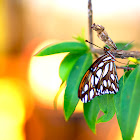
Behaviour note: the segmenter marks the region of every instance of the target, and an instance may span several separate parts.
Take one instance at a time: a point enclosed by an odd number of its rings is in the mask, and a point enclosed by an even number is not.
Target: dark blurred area
[[[61,54],[36,58],[33,54],[43,47],[49,44],[64,41],[75,40],[71,37],[81,33],[83,27],[85,31],[85,37],[88,38],[88,19],[87,0],[73,0],[69,1],[59,0],[51,0],[53,1],[45,0],[1,0],[0,5],[0,66],[1,64],[0,73],[0,140],[49,140],[62,139],[85,140],[83,139],[92,140],[121,140],[121,133],[115,115],[112,120],[106,123],[98,124],[96,134],[93,134],[86,123],[82,111],[82,103],[80,103],[68,122],[65,121],[63,111],[63,93],[58,100],[58,110],[54,110],[53,105],[53,101],[61,83],[58,72],[60,62],[66,54]],[[93,17],[95,22],[104,26],[114,42],[130,42],[134,40],[134,46],[133,50],[139,50],[139,46],[140,42],[139,38],[140,32],[140,3],[136,0],[132,2],[124,0],[124,2],[120,1],[115,2],[115,6],[111,0],[107,0],[102,3],[99,1],[93,1]],[[95,32],[94,35],[94,43],[102,47],[104,44],[97,37]],[[138,140],[140,137],[139,131],[140,127],[139,123],[138,123],[135,135],[134,140]],[[122,73],[122,71],[118,71],[118,75]]]

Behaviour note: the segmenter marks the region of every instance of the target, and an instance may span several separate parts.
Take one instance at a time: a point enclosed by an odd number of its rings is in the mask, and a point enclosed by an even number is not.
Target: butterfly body
[[[114,93],[118,92],[119,88],[118,82],[118,78],[116,70],[116,66],[114,62],[115,62],[115,57],[110,50],[106,47],[104,47],[104,50],[105,54],[100,57],[92,64],[83,77],[80,84],[78,92],[78,97],[83,101],[81,102],[86,103],[93,99],[96,96],[98,96],[106,94],[116,94]]]

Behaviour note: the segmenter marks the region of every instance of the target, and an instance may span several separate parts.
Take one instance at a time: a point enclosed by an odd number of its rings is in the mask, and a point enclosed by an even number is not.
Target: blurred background
[[[73,36],[80,34],[83,28],[85,31],[85,36],[88,40],[88,8],[87,10],[88,0],[40,0],[1,0],[0,3],[0,140],[29,140],[68,139],[80,140],[85,138],[88,140],[94,139],[101,140],[112,140],[112,136],[114,140],[121,140],[121,135],[117,121],[116,116],[109,122],[97,125],[96,135],[93,134],[85,122],[82,112],[82,103],[80,102],[74,113],[68,122],[65,122],[63,112],[63,96],[64,92],[61,94],[58,100],[58,111],[54,110],[53,105],[53,101],[61,83],[58,72],[60,63],[66,54],[60,54],[42,57],[37,57],[33,56],[38,50],[50,44],[65,41],[74,41]],[[93,22],[103,25],[114,42],[130,42],[134,40],[134,46],[133,50],[140,50],[140,38],[139,40],[140,32],[140,1],[136,0],[131,1],[129,0],[119,0],[115,1],[107,0],[92,0],[93,8]],[[135,133],[134,140],[140,140],[140,122],[139,120]],[[100,46],[104,46],[104,43],[98,39],[96,33],[94,33],[94,43]],[[119,78],[122,74],[122,70],[118,70]]]

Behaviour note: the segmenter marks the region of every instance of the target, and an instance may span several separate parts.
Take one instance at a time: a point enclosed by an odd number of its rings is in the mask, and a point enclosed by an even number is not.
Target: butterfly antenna
[[[122,49],[122,50],[128,46],[128,45],[133,43],[134,41],[134,40],[130,42],[125,45]]]
[[[124,63],[120,62],[116,60],[115,61],[119,63],[127,65]]]
[[[93,43],[88,41],[89,40],[85,40],[85,42],[89,42],[88,43],[93,45],[99,48],[104,49],[102,48],[97,45]]]

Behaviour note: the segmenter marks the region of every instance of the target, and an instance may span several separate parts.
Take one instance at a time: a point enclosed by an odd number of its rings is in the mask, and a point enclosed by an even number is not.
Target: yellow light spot
[[[22,92],[18,85],[19,85],[19,81],[17,84],[14,80],[8,79],[0,79],[0,140],[22,140],[24,139],[23,130],[23,126],[25,119],[25,110],[24,103],[23,99],[21,95]]]

